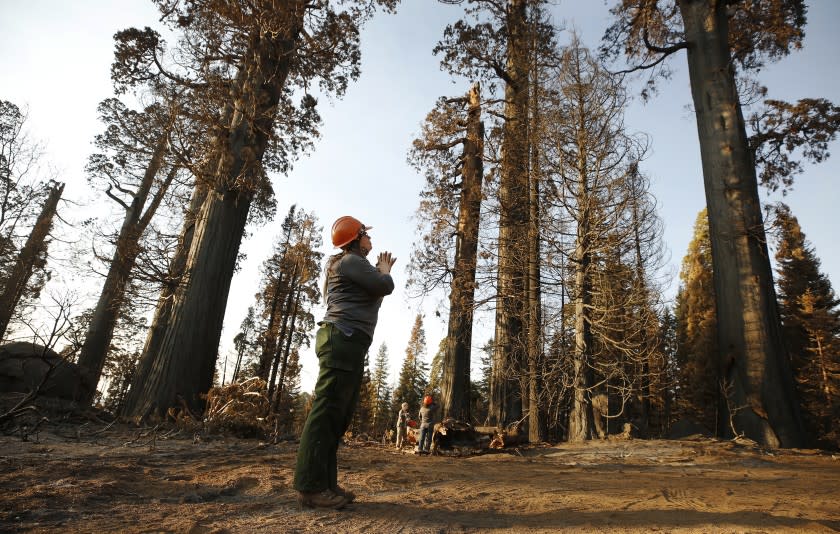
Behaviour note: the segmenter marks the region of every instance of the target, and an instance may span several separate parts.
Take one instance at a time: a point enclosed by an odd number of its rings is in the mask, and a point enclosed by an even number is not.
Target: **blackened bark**
[[[164,157],[167,151],[168,135],[164,133],[159,140],[135,195],[125,214],[121,228],[117,237],[116,246],[102,290],[86,333],[79,357],[79,363],[88,386],[89,396],[81,401],[90,404],[95,396],[97,384],[100,378],[123,302],[126,288],[139,253],[139,241],[161,202],[177,172],[177,167],[173,167],[161,187],[157,190],[151,203],[146,206],[152,185],[163,164]]]
[[[484,127],[481,118],[480,87],[476,82],[468,93],[469,102],[466,137],[463,146],[462,182],[458,218],[458,229],[454,263],[455,267],[450,296],[450,311],[442,374],[442,404],[444,417],[452,417],[460,421],[470,421],[470,375],[471,353],[475,284],[483,175],[483,147]]]
[[[491,424],[504,425],[521,420],[523,385],[522,379],[525,366],[525,329],[523,319],[526,315],[527,242],[523,248],[523,236],[528,236],[528,141],[527,123],[529,92],[528,88],[529,46],[526,0],[509,0],[506,27],[508,33],[507,74],[510,79],[505,86],[505,115],[503,128],[502,157],[499,196],[499,237],[498,290],[495,326],[495,342],[491,381],[489,416]],[[527,396],[527,380],[524,390]]]
[[[195,231],[195,224],[198,212],[203,204],[208,192],[206,185],[199,181],[195,186],[182,228],[177,247],[170,261],[168,278],[161,291],[153,318],[131,387],[125,399],[122,411],[123,415],[132,415],[136,417],[145,417],[153,407],[149,405],[143,406],[143,384],[147,382],[157,359],[163,335],[169,326],[175,292],[180,284],[186,268],[186,262]]]
[[[47,245],[46,240],[52,227],[52,220],[57,210],[57,206],[63,192],[64,184],[60,183],[52,186],[42,209],[30,234],[20,252],[14,267],[0,297],[0,339],[5,339],[5,334],[12,317],[14,310],[24,293],[35,266],[41,257],[46,254]]]

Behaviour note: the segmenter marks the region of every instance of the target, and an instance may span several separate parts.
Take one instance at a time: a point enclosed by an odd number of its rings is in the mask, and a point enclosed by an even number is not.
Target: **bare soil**
[[[299,511],[292,482],[297,443],[270,444],[227,437],[184,438],[182,434],[142,431],[130,426],[82,425],[47,428],[23,441],[19,435],[0,435],[0,532],[35,532],[334,533],[404,533],[683,532],[687,533],[832,532],[840,531],[840,455],[814,450],[763,450],[752,444],[699,439],[677,441],[609,440],[577,445],[546,445],[464,457],[418,456],[376,443],[350,443],[339,450],[340,483],[358,494],[357,501],[343,511]]]

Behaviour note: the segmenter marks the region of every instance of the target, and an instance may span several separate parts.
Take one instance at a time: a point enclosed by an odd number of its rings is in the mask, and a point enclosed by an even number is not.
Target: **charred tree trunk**
[[[721,357],[718,367],[729,413],[719,414],[718,428],[729,427],[730,417],[735,430],[765,446],[797,447],[803,442],[804,434],[794,391],[793,379],[782,337],[754,167],[749,150],[736,84],[734,68],[730,56],[727,2],[678,0],[688,43],[688,65],[701,151],[713,262],[719,344]]]
[[[179,395],[200,412],[203,404],[198,396],[211,386],[213,373],[230,285],[253,194],[247,186],[255,180],[274,125],[277,106],[295,54],[295,44],[302,29],[304,11],[294,4],[283,4],[289,19],[285,32],[269,34],[261,31],[253,35],[236,80],[231,86],[230,101],[233,109],[227,137],[218,144],[213,155],[217,170],[214,183],[197,218],[195,235],[188,255],[184,279],[173,296],[171,317],[147,381],[142,386],[141,403],[134,406],[134,415],[142,415],[151,408],[161,412],[173,404]]]
[[[263,338],[263,344],[256,376],[263,380],[269,382],[272,359],[275,352],[278,341],[278,337],[274,334],[274,327],[278,313],[278,309],[281,299],[281,294],[279,290],[282,281],[278,280],[277,289],[272,296],[271,305],[268,321]]]
[[[540,181],[541,177],[539,157],[539,145],[535,137],[540,130],[538,104],[540,98],[538,83],[532,83],[531,113],[529,119],[530,168],[529,173],[528,269],[528,311],[527,342],[528,380],[528,438],[531,443],[541,442],[544,437],[540,400],[541,386],[540,381],[543,356],[543,341],[541,291],[541,271],[540,212],[539,206],[540,198]],[[532,79],[539,80],[539,74],[536,31],[534,33],[531,67]]]
[[[289,280],[289,284],[287,288],[286,301],[281,309],[282,321],[280,325],[280,330],[277,337],[276,350],[272,355],[270,377],[268,381],[268,398],[272,400],[275,389],[278,368],[287,334],[288,325],[290,320],[294,321],[292,314],[293,304],[295,293],[295,286],[297,279],[297,264],[295,264],[295,268]]]
[[[442,395],[443,417],[451,417],[460,421],[470,421],[470,372],[475,283],[483,174],[483,147],[484,127],[481,118],[480,87],[476,82],[468,93],[469,102],[466,137],[463,147],[462,183],[454,265],[446,346],[443,363]]]
[[[528,156],[527,139],[529,47],[526,0],[509,0],[506,28],[508,32],[507,73],[505,88],[505,113],[503,130],[501,175],[499,193],[499,206],[500,210],[499,229],[498,292],[495,325],[495,348],[492,368],[489,416],[492,424],[503,425],[521,419],[526,342],[523,319],[526,315],[527,248],[523,248],[522,236],[528,236]]]
[[[92,403],[108,352],[117,320],[122,307],[126,288],[139,253],[139,241],[166,193],[169,186],[177,173],[177,167],[172,167],[165,181],[155,194],[147,209],[146,204],[153,183],[162,166],[168,143],[168,136],[164,133],[159,141],[131,204],[127,206],[124,220],[117,238],[115,249],[104,284],[94,311],[80,352],[79,363],[88,386],[89,395],[81,402]]]
[[[208,191],[206,184],[198,181],[194,188],[189,208],[186,213],[178,245],[170,261],[168,279],[163,286],[135,375],[123,406],[123,415],[145,416],[150,410],[152,406],[140,407],[143,402],[143,391],[142,386],[147,381],[157,357],[163,336],[169,325],[174,295],[181,282],[186,266],[187,256],[193,240],[197,215],[206,198]]]
[[[274,412],[278,411],[281,403],[288,366],[288,361],[291,349],[292,341],[296,328],[296,319],[300,303],[300,288],[297,292],[291,314],[291,322],[286,339],[283,343],[282,357],[278,358],[280,361],[280,369],[277,381],[277,391],[274,402]]]
[[[7,329],[15,308],[23,295],[36,264],[45,253],[47,248],[46,239],[52,227],[52,221],[57,209],[57,205],[63,192],[64,184],[60,183],[52,186],[42,209],[31,232],[19,254],[16,263],[0,297],[0,339],[5,339]]]

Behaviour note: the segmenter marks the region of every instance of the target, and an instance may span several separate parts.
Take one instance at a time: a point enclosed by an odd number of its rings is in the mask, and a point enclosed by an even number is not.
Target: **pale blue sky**
[[[316,214],[327,229],[336,217],[350,213],[373,226],[374,253],[389,249],[399,258],[393,273],[399,289],[384,302],[371,353],[386,341],[390,352],[392,377],[398,372],[419,302],[404,299],[405,268],[415,236],[411,219],[423,181],[406,163],[406,154],[420,124],[438,96],[463,94],[469,84],[463,80],[453,81],[439,70],[439,60],[430,53],[446,24],[457,20],[462,8],[425,0],[403,0],[397,15],[378,15],[362,32],[362,75],[341,101],[322,101],[323,135],[311,155],[298,162],[291,174],[274,180],[280,214],[275,224],[252,230],[242,249],[249,257],[233,281],[222,341],[222,354],[227,351],[256,289],[259,265],[270,252],[272,239],[279,233],[279,223],[291,203]],[[59,170],[59,178],[67,182],[66,199],[91,198],[82,170],[94,135],[101,129],[96,117],[96,104],[111,95],[109,72],[115,31],[131,26],[156,26],[157,11],[145,0],[80,0],[71,3],[54,0],[0,0],[0,97],[29,108],[31,133],[48,144],[47,160]],[[670,253],[670,269],[675,275],[689,242],[696,214],[704,206],[701,167],[683,55],[674,60],[675,75],[648,104],[634,103],[625,115],[628,129],[649,134],[653,149],[643,167],[650,177],[665,225],[665,240]],[[816,0],[810,3],[805,49],[764,71],[761,80],[770,88],[769,97],[790,100],[806,97],[824,97],[840,104],[839,45],[840,1]],[[809,166],[787,199],[835,285],[840,279],[840,254],[834,244],[835,216],[839,202],[840,157],[839,153],[820,166]],[[577,28],[585,45],[595,48],[609,21],[608,3],[592,0],[564,0],[552,7],[555,20]],[[424,308],[430,360],[446,327],[430,311],[434,302],[427,301]],[[304,358],[303,387],[310,390],[315,378],[316,363],[309,353]],[[74,283],[96,295],[97,285]],[[475,344],[485,343],[488,335],[476,334]],[[676,288],[676,279],[666,294],[672,296]]]

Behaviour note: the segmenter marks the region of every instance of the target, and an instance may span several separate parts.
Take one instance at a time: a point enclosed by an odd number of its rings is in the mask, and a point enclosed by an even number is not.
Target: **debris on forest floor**
[[[199,440],[171,424],[142,429],[119,423],[101,424],[74,418],[73,423],[46,423],[25,442],[17,435],[0,435],[0,484],[5,489],[0,511],[0,532],[135,532],[152,529],[163,532],[274,532],[374,534],[381,532],[456,533],[642,532],[663,531],[680,533],[767,532],[833,532],[840,528],[840,464],[830,452],[798,449],[767,450],[745,441],[723,441],[705,438],[674,440],[596,440],[581,444],[527,444],[458,457],[441,448],[441,454],[409,457],[376,439],[349,439],[339,450],[339,479],[342,486],[357,493],[357,501],[343,511],[299,511],[292,482],[298,443],[240,439],[224,434],[202,434]]]
[[[255,377],[241,382],[233,382],[225,386],[211,388],[206,395],[206,408],[203,418],[204,427],[207,432],[214,433],[229,433],[242,438],[269,436],[274,430],[274,416],[270,409],[270,401],[266,392],[267,385],[265,381]]]

